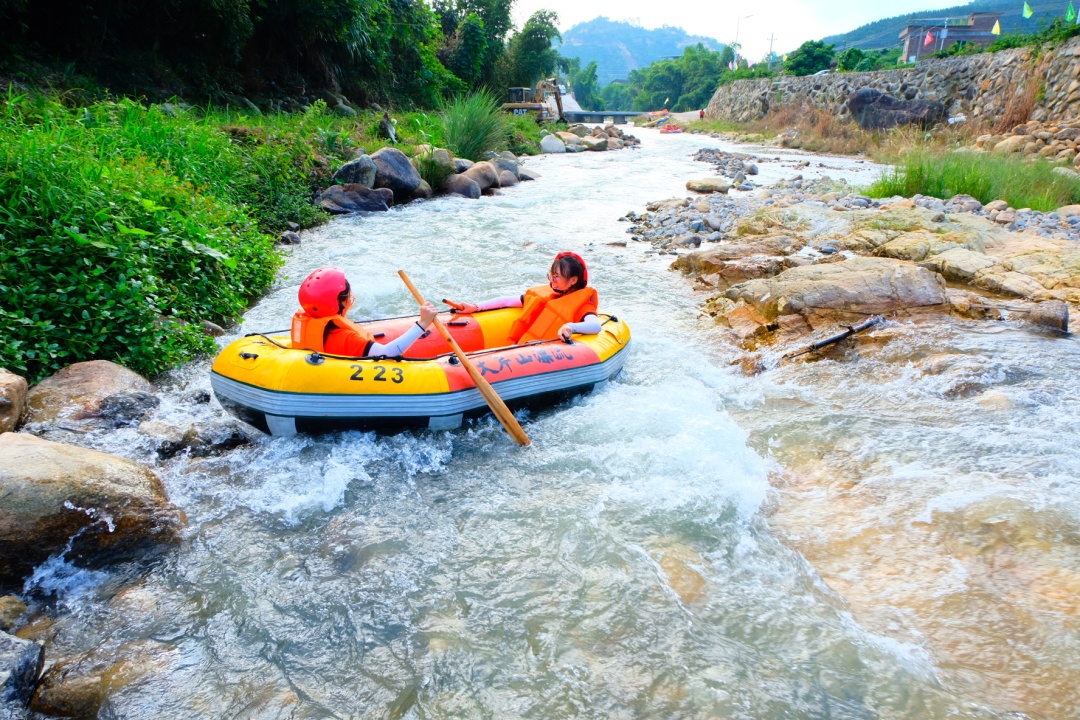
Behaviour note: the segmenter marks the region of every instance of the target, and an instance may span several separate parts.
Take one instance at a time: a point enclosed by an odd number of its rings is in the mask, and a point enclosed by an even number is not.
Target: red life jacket
[[[522,313],[512,326],[509,335],[511,342],[518,344],[540,339],[551,340],[558,338],[558,331],[564,323],[579,322],[587,315],[597,313],[598,297],[595,288],[587,287],[557,297],[549,285],[541,285],[527,290],[524,296]]]
[[[365,344],[364,355],[374,339],[369,331],[341,315],[334,315],[326,317],[313,317],[302,311],[297,311],[292,318],[291,333],[292,347],[320,352],[329,352],[324,348],[330,322],[337,328],[355,332]]]

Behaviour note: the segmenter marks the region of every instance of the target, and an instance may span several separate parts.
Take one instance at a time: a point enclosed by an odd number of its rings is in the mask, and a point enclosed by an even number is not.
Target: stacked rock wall
[[[935,100],[944,102],[950,114],[966,114],[970,120],[992,123],[1001,115],[1010,99],[1031,91],[1037,94],[1032,120],[1080,116],[1080,37],[1076,37],[1056,48],[1035,53],[1030,47],[968,56],[921,61],[916,66],[894,70],[738,81],[718,88],[708,106],[707,117],[742,122],[759,119],[772,110],[783,106],[814,107],[846,117],[848,96],[862,87],[878,89],[897,98]]]

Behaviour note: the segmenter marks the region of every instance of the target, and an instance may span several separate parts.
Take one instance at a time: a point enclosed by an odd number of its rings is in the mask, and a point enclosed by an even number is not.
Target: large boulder
[[[517,181],[520,168],[516,158],[508,158],[501,156],[491,159],[489,162],[496,168],[500,175],[504,172],[508,172],[512,174]]]
[[[332,179],[335,184],[358,184],[370,188],[374,187],[376,175],[376,167],[372,158],[365,154],[361,154],[360,156],[346,163],[337,170]]]
[[[727,194],[731,184],[719,177],[713,177],[687,181],[686,186],[687,190],[704,194],[719,193]]]
[[[574,133],[564,131],[561,131],[554,134],[567,145],[579,145],[581,142],[581,136]]]
[[[145,378],[118,364],[103,360],[97,360],[72,364],[46,378],[29,390],[27,397],[27,422],[45,424],[61,421],[100,420],[107,424],[116,419],[114,426],[134,423],[142,418],[138,408],[151,409],[156,405],[156,396],[152,395],[153,387]],[[120,419],[114,416],[115,411],[124,414]]]
[[[375,152],[371,157],[376,167],[375,188],[388,188],[393,192],[396,200],[401,201],[408,200],[419,185],[421,176],[405,154],[396,148],[387,147]]]
[[[499,187],[510,187],[516,185],[519,181],[515,173],[507,170],[499,170]]]
[[[53,442],[22,433],[0,434],[0,584],[17,583],[35,566],[57,553],[65,553],[68,560],[88,566],[133,558],[161,543],[177,541],[183,513],[170,504],[160,480],[150,470],[128,460],[107,453]]]
[[[912,263],[885,258],[856,257],[843,261],[792,268],[772,278],[753,280],[731,287],[725,294],[730,300],[746,302],[771,321],[780,315],[799,314],[809,318],[823,317],[834,318],[845,315],[869,315],[899,312],[949,312],[943,278],[936,273]]]
[[[0,432],[9,432],[15,429],[24,410],[26,403],[28,386],[25,379],[0,367]]]
[[[551,154],[566,153],[566,144],[558,137],[554,135],[547,135],[540,140],[540,146],[542,153]]]
[[[854,120],[863,130],[873,130],[886,129],[900,125],[915,124],[923,127],[927,127],[946,120],[948,115],[944,104],[936,101],[918,100],[901,100],[875,89],[863,87],[849,97],[847,106]]]
[[[442,185],[440,191],[446,194],[453,194],[472,199],[478,199],[482,192],[478,184],[471,179],[462,174],[455,174],[447,178]]]
[[[4,632],[0,632],[0,718],[15,718],[22,717],[33,692],[43,666],[44,658],[43,646],[36,642],[15,637]]]
[[[460,174],[476,183],[482,191],[492,187],[500,187],[498,172],[491,162],[485,161],[475,163],[471,168]]]
[[[334,185],[326,189],[316,197],[315,203],[333,214],[345,214],[357,212],[381,212],[389,209],[384,193],[359,183],[342,185]]]
[[[599,136],[586,136],[582,138],[582,145],[590,151],[606,151],[608,148],[608,140],[607,136],[602,134]]]
[[[463,158],[454,158],[455,172],[461,173],[467,170],[472,167],[475,163],[471,160]]]

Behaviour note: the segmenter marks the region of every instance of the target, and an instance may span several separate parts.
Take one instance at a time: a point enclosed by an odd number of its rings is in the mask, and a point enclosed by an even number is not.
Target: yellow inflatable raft
[[[229,344],[213,362],[211,381],[214,393],[223,406],[239,418],[275,436],[349,429],[456,428],[466,419],[488,413],[487,404],[443,338],[432,328],[400,358],[348,358],[292,348],[288,331],[248,335]],[[598,335],[574,335],[570,345],[559,341],[540,341],[519,345],[510,344],[507,335],[521,309],[502,309],[465,316],[439,316],[477,368],[511,408],[546,405],[601,386],[622,370],[630,340],[629,327],[615,316],[600,314],[602,329]],[[378,339],[397,337],[418,319],[414,316],[361,323]]]

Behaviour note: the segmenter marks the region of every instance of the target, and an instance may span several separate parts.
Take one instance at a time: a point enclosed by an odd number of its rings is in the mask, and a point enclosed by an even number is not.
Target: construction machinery
[[[526,87],[512,87],[508,89],[507,101],[502,105],[502,109],[515,115],[535,115],[537,122],[561,121],[565,122],[560,89],[557,79],[553,77],[539,81],[534,89]],[[557,112],[553,112],[548,102],[548,96],[554,96]]]

